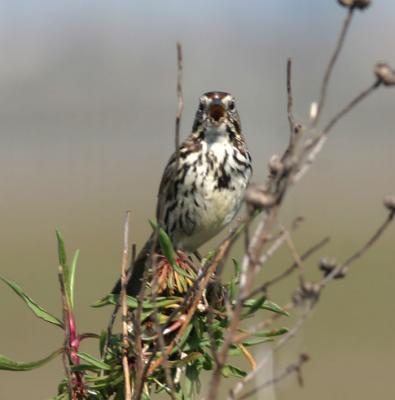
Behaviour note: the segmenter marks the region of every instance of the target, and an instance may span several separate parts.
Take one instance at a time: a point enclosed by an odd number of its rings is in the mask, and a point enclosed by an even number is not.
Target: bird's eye
[[[229,102],[229,110],[232,111],[235,109],[235,103],[233,100]]]
[[[201,101],[199,104],[198,110],[202,112],[203,111],[205,106],[204,102]]]

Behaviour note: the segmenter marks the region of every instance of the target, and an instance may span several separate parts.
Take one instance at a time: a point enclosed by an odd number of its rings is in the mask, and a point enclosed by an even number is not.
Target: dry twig
[[[305,353],[301,353],[299,356],[298,361],[295,362],[286,367],[285,369],[276,376],[255,387],[255,388],[241,396],[238,400],[244,400],[251,397],[256,394],[260,391],[271,386],[276,384],[283,380],[290,375],[295,372],[297,375],[298,381],[300,386],[303,386],[303,380],[301,372],[302,365],[310,359],[309,355]],[[232,400],[236,398],[233,396]]]
[[[351,22],[354,11],[354,7],[350,7],[344,20],[342,28],[334,51],[327,66],[321,86],[319,102],[318,102],[316,115],[313,119],[312,124],[312,128],[315,128],[318,124],[321,113],[325,102],[329,81],[335,64],[342,48]]]
[[[178,106],[176,115],[175,130],[175,137],[176,159],[176,171],[178,170],[179,162],[179,156],[180,134],[180,127],[182,114],[184,106],[183,92],[182,85],[183,63],[183,56],[181,43],[177,42],[177,90]]]
[[[122,352],[122,363],[124,374],[124,392],[125,400],[131,400],[131,385],[129,363],[128,356],[129,350],[128,327],[128,317],[127,296],[126,292],[127,278],[127,270],[129,255],[129,233],[130,215],[130,211],[127,211],[124,226],[123,249],[121,272],[121,292],[120,299],[121,297],[122,321],[122,341],[123,345]]]

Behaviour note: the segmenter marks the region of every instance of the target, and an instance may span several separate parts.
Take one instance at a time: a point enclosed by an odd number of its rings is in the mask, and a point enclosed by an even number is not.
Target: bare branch
[[[334,51],[331,57],[325,72],[320,92],[320,96],[317,108],[316,114],[312,122],[312,126],[313,128],[317,126],[326,98],[328,85],[333,69],[343,45],[353,16],[354,8],[349,8],[346,16],[344,20],[342,28]]]
[[[179,160],[180,131],[180,126],[182,114],[184,106],[183,92],[182,87],[183,63],[183,59],[182,48],[181,44],[177,41],[177,90],[178,106],[176,115],[175,130],[175,137],[176,159],[176,171],[178,170]]]
[[[292,109],[293,107],[292,85],[292,79],[291,81],[292,76],[291,74],[292,62],[291,58],[288,58],[287,63],[287,111],[291,137],[293,136],[295,123]]]
[[[293,262],[287,269],[278,275],[271,279],[266,282],[254,290],[249,294],[249,298],[250,298],[261,292],[265,292],[271,286],[281,281],[285,278],[293,273],[297,268],[297,263]],[[326,237],[315,244],[304,253],[300,257],[303,262],[308,258],[314,253],[319,250],[324,246],[330,241],[330,237]]]
[[[308,304],[306,309],[296,322],[290,331],[279,339],[274,346],[274,350],[277,350],[295,336],[301,328],[317,304],[321,292],[334,277],[340,273],[345,271],[351,264],[362,256],[382,235],[387,229],[394,218],[395,214],[395,210],[390,210],[390,211],[385,221],[379,227],[367,242],[358,250],[349,257],[346,261],[324,278],[317,284],[313,285],[311,296],[308,300]],[[252,380],[256,375],[266,364],[268,360],[267,356],[257,364],[256,369],[251,372],[234,386],[228,399],[234,399],[237,394],[242,390],[246,383]],[[298,304],[295,300],[286,308],[289,310]]]
[[[362,256],[365,252],[369,250],[372,245],[377,241],[389,226],[393,220],[395,214],[395,210],[389,212],[387,218],[383,223],[365,244],[347,259],[346,261],[336,268],[333,269],[320,283],[320,289],[324,288],[327,284],[339,274],[345,274],[351,264]]]
[[[380,86],[381,81],[377,80],[372,84],[368,88],[364,90],[353,99],[333,117],[328,123],[323,130],[321,134],[311,141],[306,143],[304,153],[308,155],[292,178],[292,184],[298,182],[305,174],[309,169],[322,149],[325,143],[328,138],[328,134],[337,122],[349,112],[358,104],[364,99],[368,96]]]
[[[239,400],[244,400],[254,395],[260,391],[266,388],[276,384],[283,380],[290,375],[295,372],[297,375],[299,384],[303,387],[303,382],[301,372],[302,365],[310,359],[309,355],[305,353],[301,353],[299,356],[298,361],[295,362],[286,367],[285,369],[276,376],[257,386],[252,390],[239,397]]]
[[[129,365],[128,354],[129,347],[128,328],[128,313],[126,289],[127,281],[127,269],[129,257],[129,233],[130,215],[130,211],[127,211],[125,220],[124,229],[123,254],[122,258],[121,275],[121,293],[122,325],[122,340],[123,344],[122,353],[122,363],[124,374],[124,390],[125,400],[131,400],[131,386]]]
[[[246,384],[256,377],[259,372],[264,368],[269,360],[270,355],[266,356],[260,360],[255,369],[247,374],[243,379],[238,382],[230,392],[228,399],[229,400],[235,399],[237,394],[241,392]],[[273,352],[278,349],[295,336],[302,326],[309,315],[313,307],[311,301],[308,307],[297,321],[291,330],[286,334],[280,338],[273,348]]]
[[[285,239],[288,247],[296,264],[299,271],[299,278],[300,284],[304,284],[304,270],[303,261],[296,249],[296,247],[289,232],[286,233]]]
[[[297,144],[301,136],[302,130],[301,125],[296,123],[293,113],[293,106],[292,83],[292,62],[291,58],[288,58],[287,63],[286,81],[287,95],[287,113],[289,125],[290,133],[290,138],[288,147],[285,152],[282,158],[282,162],[287,162],[290,157],[292,157],[296,149]]]
[[[144,271],[141,288],[137,296],[137,306],[136,310],[134,314],[134,325],[133,323],[135,338],[135,346],[136,368],[136,372],[135,387],[134,396],[135,400],[139,400],[141,397],[144,381],[144,358],[142,342],[142,334],[141,317],[143,309],[143,305],[145,294],[146,284],[148,277],[148,267]],[[135,259],[135,250],[132,254],[132,265],[134,265]]]

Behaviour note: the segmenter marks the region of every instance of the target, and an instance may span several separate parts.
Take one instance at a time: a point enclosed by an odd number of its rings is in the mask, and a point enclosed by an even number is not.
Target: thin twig
[[[301,373],[301,369],[302,365],[308,361],[310,357],[305,353],[299,355],[298,361],[295,362],[286,367],[284,370],[274,377],[255,387],[255,388],[241,396],[238,400],[244,400],[256,394],[260,391],[266,388],[276,384],[283,380],[290,375],[295,372],[297,375],[299,384],[302,385],[303,383]]]
[[[297,268],[297,263],[293,262],[287,269],[271,279],[267,281],[255,289],[249,294],[249,298],[250,298],[262,292],[266,292],[268,288],[277,283],[281,281],[285,278],[293,273]],[[329,236],[323,239],[315,244],[304,253],[300,257],[302,261],[304,261],[317,251],[327,244],[330,240]]]
[[[260,360],[255,369],[251,371],[231,389],[230,394],[229,392],[228,400],[235,399],[237,394],[241,392],[247,383],[254,379],[260,371],[264,368],[266,364],[270,359],[271,353],[270,353]],[[306,309],[296,322],[290,331],[288,332],[277,341],[272,351],[278,350],[281,347],[297,334],[298,330],[299,331],[312,310],[312,301]]]
[[[323,288],[332,280],[339,274],[345,274],[351,264],[362,256],[365,252],[369,250],[372,245],[377,241],[389,226],[394,219],[395,211],[391,211],[383,223],[366,243],[346,260],[340,265],[332,270],[319,284],[321,289]]]
[[[121,272],[121,292],[120,296],[121,300],[122,324],[122,363],[124,375],[124,392],[125,400],[131,400],[131,386],[129,364],[128,355],[129,349],[128,326],[128,318],[127,295],[126,291],[127,279],[126,275],[127,271],[129,256],[129,233],[130,215],[130,211],[127,211],[124,226],[123,249]]]
[[[304,282],[304,270],[303,261],[301,257],[297,251],[296,247],[289,232],[287,232],[285,240],[287,245],[296,264],[299,271],[299,281],[302,286]]]
[[[268,233],[270,232],[277,217],[278,206],[271,208],[260,229],[258,228],[253,237],[250,246],[252,249],[253,258],[252,259],[245,254],[241,269],[240,289],[239,294],[231,319],[229,328],[228,328],[221,348],[218,353],[217,362],[212,375],[207,398],[209,400],[217,400],[219,386],[222,376],[222,371],[228,356],[229,349],[234,339],[234,335],[239,325],[241,313],[243,307],[244,301],[250,291],[258,264],[257,262],[250,262],[259,259],[259,255],[268,238]]]
[[[302,217],[297,217],[292,223],[289,232],[283,228],[280,234],[275,240],[271,246],[261,256],[259,260],[259,265],[261,266],[267,262],[274,254],[284,243],[286,239],[286,235],[295,230],[300,226],[300,222],[304,222]]]
[[[380,86],[382,82],[380,80],[376,80],[376,81],[358,95],[333,117],[324,128],[322,132],[324,133],[322,134],[327,134],[339,120],[364,99]]]
[[[292,107],[293,109],[293,105],[292,84],[292,62],[291,58],[288,58],[287,63],[287,112],[290,130],[290,136],[292,139],[294,132],[294,128],[295,124]]]
[[[143,376],[144,368],[144,358],[142,342],[142,334],[141,317],[143,309],[143,305],[145,294],[146,284],[148,277],[148,268],[145,268],[143,275],[142,284],[139,292],[137,296],[137,307],[133,317],[134,317],[134,322],[135,346],[136,368],[135,390],[134,395],[135,400],[139,400],[141,398],[144,382]],[[132,260],[134,265],[135,259],[135,253]]]
[[[296,123],[293,113],[293,105],[292,82],[292,61],[289,57],[287,61],[286,76],[287,104],[287,114],[289,125],[290,133],[289,144],[282,158],[282,162],[287,162],[293,155],[300,137],[301,137],[301,126]]]
[[[350,101],[348,104],[332,117],[328,123],[322,131],[322,133],[310,142],[306,143],[306,147],[304,150],[304,154],[308,154],[303,162],[299,167],[297,171],[292,178],[292,183],[294,184],[298,182],[305,174],[309,169],[322,149],[325,143],[328,138],[328,134],[338,121],[354,108],[358,104],[380,86],[381,81],[377,80],[376,81]]]
[[[157,294],[159,290],[158,277],[157,269],[158,263],[155,263],[155,267],[154,276],[151,285],[151,301],[154,306],[153,311],[153,320],[154,326],[157,336],[157,348],[154,354],[159,350],[161,355],[163,356],[163,360],[162,364],[168,388],[168,393],[172,400],[176,400],[176,396],[174,383],[169,366],[168,359],[168,355],[166,351],[166,346],[164,336],[164,332],[161,327],[158,316],[157,298]]]
[[[395,211],[390,211],[390,212],[385,220],[363,246],[350,256],[347,260],[325,277],[316,285],[314,285],[315,289],[315,293],[314,297],[309,299],[307,307],[303,313],[296,322],[291,330],[286,334],[280,338],[274,347],[274,350],[277,350],[294,337],[301,328],[317,304],[321,292],[334,277],[340,273],[345,271],[351,264],[362,256],[378,240],[387,229],[393,220],[395,215]],[[242,390],[246,383],[252,380],[256,375],[265,365],[268,360],[267,356],[258,363],[258,364],[255,370],[246,375],[242,380],[238,382],[232,390],[229,399],[233,399]],[[292,306],[293,307],[297,304],[293,301]]]
[[[271,317],[266,319],[259,322],[253,326],[248,328],[248,331],[243,332],[239,333],[235,336],[233,340],[234,344],[240,343],[253,336],[258,332],[271,326],[275,322],[281,318],[282,318],[287,314],[279,313],[273,313]],[[290,302],[280,308],[287,313],[294,308],[294,302]]]
[[[181,42],[177,42],[177,90],[178,106],[176,115],[175,128],[175,137],[176,159],[176,167],[175,171],[178,171],[179,161],[179,156],[180,134],[180,127],[182,114],[184,106],[183,91],[182,86],[183,64],[183,58],[182,47],[180,43]]]
[[[354,7],[349,8],[346,16],[344,20],[342,28],[334,51],[327,66],[322,83],[320,92],[320,96],[315,117],[313,119],[312,124],[312,128],[315,128],[317,126],[326,98],[328,85],[333,69],[343,45],[353,16]]]

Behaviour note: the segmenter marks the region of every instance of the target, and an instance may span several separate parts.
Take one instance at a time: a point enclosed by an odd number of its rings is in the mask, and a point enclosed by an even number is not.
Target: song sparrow
[[[192,252],[221,231],[234,218],[240,207],[252,172],[251,158],[241,131],[241,125],[234,98],[230,94],[223,92],[208,92],[201,96],[191,135],[179,146],[179,158],[174,152],[165,168],[159,189],[156,216],[159,223],[165,230],[171,239],[175,249]],[[139,292],[148,254],[152,249],[154,236],[152,235],[139,254],[134,264],[128,271],[127,293],[135,297]],[[112,293],[119,293],[121,286],[119,281],[114,288]]]

